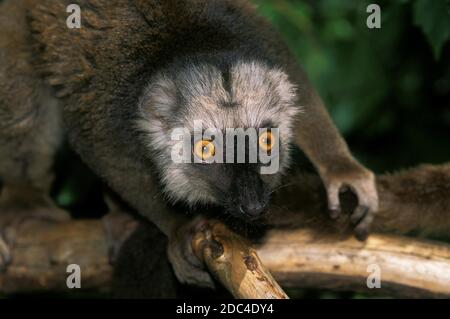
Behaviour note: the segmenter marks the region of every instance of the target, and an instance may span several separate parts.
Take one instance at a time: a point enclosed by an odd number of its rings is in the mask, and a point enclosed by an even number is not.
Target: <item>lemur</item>
[[[14,241],[14,227],[27,218],[45,218],[57,221],[66,219],[67,215],[50,200],[48,193],[52,180],[52,165],[55,153],[66,138],[85,163],[133,208],[157,226],[168,238],[168,255],[178,279],[186,284],[203,277],[206,286],[211,281],[190,250],[174,243],[190,235],[189,227],[181,227],[189,217],[178,213],[173,204],[181,205],[194,214],[197,205],[217,205],[230,213],[255,222],[266,215],[271,193],[279,186],[289,164],[292,146],[298,146],[315,166],[326,189],[330,214],[334,219],[340,215],[339,190],[346,185],[357,195],[358,204],[351,217],[356,235],[361,241],[366,238],[378,207],[378,199],[373,173],[364,167],[353,157],[303,70],[280,36],[266,20],[258,15],[254,4],[241,0],[76,0],[81,10],[81,28],[68,28],[66,8],[74,0],[5,0],[0,5],[0,175],[3,185],[0,201],[0,264],[6,264],[11,257],[9,247]],[[192,156],[201,160],[193,163],[172,161],[171,155],[175,141],[170,137],[175,128],[184,127],[190,132],[198,119],[219,130],[230,128],[266,129],[264,137],[258,136],[258,148],[278,149],[279,170],[272,174],[261,174],[262,161],[237,163],[206,163],[205,159],[215,152],[215,140],[201,138],[192,142]],[[279,130],[278,140],[271,135],[272,128]]]

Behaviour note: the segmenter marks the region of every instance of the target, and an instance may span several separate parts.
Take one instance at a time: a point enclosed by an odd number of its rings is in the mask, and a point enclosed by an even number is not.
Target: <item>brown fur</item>
[[[148,203],[148,198],[156,199],[159,192],[155,182],[151,164],[146,160],[141,144],[128,142],[137,138],[125,120],[117,121],[124,114],[117,109],[122,107],[116,98],[129,102],[120,89],[129,86],[128,79],[142,76],[140,72],[145,65],[149,72],[175,53],[187,53],[197,50],[215,50],[232,48],[236,40],[225,38],[231,30],[218,28],[216,37],[206,32],[197,36],[193,43],[184,42],[182,35],[174,44],[173,32],[183,32],[182,26],[191,26],[203,30],[202,22],[195,23],[199,13],[206,14],[208,23],[220,22],[225,12],[241,12],[235,22],[237,27],[242,26],[238,40],[248,39],[261,44],[261,48],[288,72],[293,82],[299,85],[299,104],[306,109],[297,130],[299,144],[311,158],[318,168],[329,167],[328,163],[353,162],[344,142],[340,137],[301,69],[286,46],[265,20],[256,15],[253,7],[245,1],[167,1],[142,1],[132,2],[120,0],[93,0],[81,2],[82,12],[82,29],[67,29],[65,9],[70,1],[33,1],[21,0],[3,2],[2,12],[14,12],[13,15],[2,15],[3,30],[10,30],[11,34],[2,33],[2,41],[18,40],[6,45],[7,51],[3,56],[7,70],[4,81],[14,83],[8,93],[21,101],[3,102],[1,109],[8,114],[10,109],[23,108],[23,115],[35,114],[38,103],[25,103],[36,99],[25,92],[41,95],[49,88],[40,89],[44,82],[53,89],[63,109],[66,130],[73,146],[86,162],[118,192],[139,211],[148,216],[154,214],[147,211],[149,206],[164,210],[165,204]],[[165,222],[164,213],[151,218],[168,233],[171,222]],[[24,65],[20,78],[12,70],[18,55]],[[49,134],[47,138],[32,128],[24,131],[32,132],[33,138],[38,138],[46,142],[58,133]],[[37,165],[48,167],[51,159],[40,159]],[[47,121],[35,119],[30,126],[38,126]],[[50,113],[50,108],[44,104],[40,110]],[[174,22],[172,12],[181,12]],[[341,161],[336,161],[334,154],[340,154]],[[54,151],[54,147],[45,153],[50,156]],[[48,170],[41,167],[41,175]],[[50,115],[56,119],[56,111]]]

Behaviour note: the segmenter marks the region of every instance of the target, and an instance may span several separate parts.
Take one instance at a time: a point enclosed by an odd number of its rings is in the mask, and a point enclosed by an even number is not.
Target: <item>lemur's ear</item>
[[[286,104],[292,104],[295,100],[295,96],[296,92],[295,87],[289,80],[287,75],[280,69],[269,67],[263,63],[252,61],[254,62],[241,62],[236,64],[231,68],[232,82],[231,87],[233,96],[238,100],[246,100],[250,93],[265,100],[269,99],[267,102],[273,105]],[[272,92],[274,91],[279,94],[272,95],[268,95],[268,92]]]
[[[173,80],[166,76],[161,75],[154,80],[151,85],[146,88],[140,100],[139,105],[141,116],[145,119],[153,118],[156,119],[170,119],[173,115],[174,108],[177,104],[177,89]]]
[[[268,73],[268,77],[275,86],[276,90],[279,95],[280,100],[280,104],[287,106],[292,106],[296,102],[296,98],[297,90],[295,86],[290,81],[287,74],[283,71],[279,69],[271,69]]]

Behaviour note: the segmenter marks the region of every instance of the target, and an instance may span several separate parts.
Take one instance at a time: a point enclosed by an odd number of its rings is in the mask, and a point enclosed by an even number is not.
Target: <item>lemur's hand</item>
[[[203,221],[200,219],[195,219],[194,221],[178,228],[169,236],[168,255],[176,276],[181,283],[208,288],[214,288],[214,283],[210,274],[205,270],[204,266],[195,255],[192,248],[191,242],[196,229],[202,225]]]
[[[378,209],[378,197],[374,174],[356,162],[350,162],[346,161],[342,162],[337,161],[320,174],[327,189],[328,205],[331,218],[336,218],[340,215],[341,209],[339,197],[339,193],[347,187],[358,197],[358,205],[351,216],[351,222],[355,227],[354,231],[358,240],[365,240],[369,233],[370,226]]]

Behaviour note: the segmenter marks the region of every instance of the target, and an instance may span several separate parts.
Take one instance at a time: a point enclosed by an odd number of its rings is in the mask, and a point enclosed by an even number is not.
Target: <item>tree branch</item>
[[[344,215],[337,221],[332,221],[326,216],[324,199],[320,180],[313,175],[296,176],[296,183],[280,191],[274,203],[272,218],[267,221],[272,228],[254,244],[261,260],[246,243],[219,223],[213,222],[210,229],[197,234],[193,243],[197,255],[202,258],[213,273],[236,297],[286,297],[262,265],[263,263],[283,287],[320,287],[371,292],[375,291],[393,296],[450,297],[450,245],[441,243],[393,235],[374,234],[364,243],[354,240],[347,231],[341,231],[349,220]],[[108,260],[109,243],[103,225],[99,220],[76,220],[58,224],[41,221],[25,224],[18,230],[16,243],[13,249],[13,261],[4,273],[0,273],[0,293],[11,293],[39,291],[68,291],[66,284],[66,267],[70,264],[79,264],[82,272],[82,288],[107,291],[111,283],[112,269]],[[449,198],[450,172],[449,165],[421,167],[395,175],[386,175],[378,178],[381,211],[373,228],[379,232],[384,230],[401,233],[412,231],[424,231],[428,234],[450,234],[450,209]],[[376,264],[381,270],[381,289],[368,290],[366,283],[369,264]],[[410,201],[398,201],[406,190]],[[352,201],[343,199],[345,206]]]
[[[262,262],[283,287],[306,287],[353,290],[371,292],[366,285],[368,264],[376,264],[380,267],[382,288],[379,292],[395,296],[436,297],[450,296],[450,246],[445,244],[390,235],[371,235],[366,243],[359,242],[350,237],[345,239],[332,236],[319,238],[316,231],[308,229],[296,230],[271,230],[255,246]],[[21,229],[14,251],[14,260],[5,273],[0,274],[0,292],[5,293],[69,291],[66,285],[66,266],[73,263],[80,265],[82,272],[82,288],[102,291],[106,291],[110,288],[112,269],[108,260],[108,242],[101,222],[97,220],[85,220],[56,224],[37,222]],[[254,252],[237,237],[223,228],[222,224],[214,224],[215,239],[225,246],[225,257],[221,254],[214,254],[213,249],[202,241],[207,240],[201,233],[195,238],[194,247],[198,255],[202,254],[209,268],[236,297],[284,297],[283,293],[262,266]],[[246,264],[250,259],[256,262],[256,267],[250,270]],[[261,282],[257,279],[259,275],[270,280]],[[239,258],[251,255],[251,259]]]
[[[335,290],[357,291],[380,295],[406,297],[450,297],[450,245],[424,240],[420,240],[399,236],[374,234],[370,236],[366,242],[360,242],[352,237],[338,240],[332,237],[318,238],[315,231],[304,229],[288,231],[274,230],[269,232],[257,247],[257,251],[264,264],[283,287],[324,288]],[[372,271],[379,271],[382,289],[370,289],[367,285],[367,280]]]
[[[235,298],[269,299],[287,299],[287,296],[268,271],[263,265],[255,250],[243,239],[231,231],[222,223],[215,221],[211,221],[205,228],[195,234],[192,242],[193,248],[198,258],[206,264],[209,270],[228,290]]]

